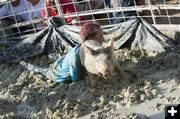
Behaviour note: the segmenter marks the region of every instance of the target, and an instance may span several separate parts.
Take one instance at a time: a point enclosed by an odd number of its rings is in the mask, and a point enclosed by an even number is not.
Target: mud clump
[[[138,103],[149,100],[155,97],[156,95],[157,97],[158,92],[155,88],[153,84],[150,82],[143,82],[145,83],[141,83],[137,85],[133,85],[129,86],[125,89],[123,89],[121,93],[127,106],[132,106],[130,105]]]

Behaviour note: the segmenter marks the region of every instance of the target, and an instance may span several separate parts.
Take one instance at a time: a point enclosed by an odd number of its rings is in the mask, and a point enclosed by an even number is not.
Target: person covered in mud
[[[45,19],[49,18],[47,17],[57,16],[59,15],[58,10],[55,3],[55,0],[46,0],[43,11],[42,12],[42,16],[44,19],[45,22]],[[68,15],[72,13],[78,12],[79,10],[72,2],[72,0],[60,0],[60,6],[62,10],[63,13],[62,14]],[[86,18],[84,17],[69,17],[65,19],[68,24],[71,25],[80,25],[80,21],[86,20]]]
[[[24,71],[25,70],[33,70],[38,73],[40,73],[47,77],[47,78],[56,82],[73,81],[80,80],[83,75],[85,71],[85,69],[83,65],[82,64],[80,57],[80,50],[81,44],[78,44],[68,52],[65,56],[61,57],[60,57],[48,68],[43,68],[32,65],[23,61],[20,62],[21,69]],[[98,41],[101,45],[104,40],[102,29],[100,24],[95,22],[86,22],[82,27],[80,31],[81,42],[84,42],[88,40],[93,40],[91,39]]]

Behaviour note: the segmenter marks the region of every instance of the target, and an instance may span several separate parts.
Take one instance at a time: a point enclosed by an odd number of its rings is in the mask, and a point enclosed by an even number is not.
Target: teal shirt
[[[79,52],[80,48],[80,44],[76,46],[69,51],[65,56],[61,57],[51,65],[51,69],[52,75],[53,77],[56,82],[61,82],[65,81],[70,80],[74,81],[80,79],[83,74],[83,73],[85,69],[82,65],[80,59]]]

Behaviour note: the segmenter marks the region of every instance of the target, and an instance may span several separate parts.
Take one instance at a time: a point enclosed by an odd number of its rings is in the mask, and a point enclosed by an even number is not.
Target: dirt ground
[[[30,71],[20,72],[18,64],[8,64],[10,65],[0,64],[0,119],[7,119],[15,118],[20,119],[29,119],[33,118],[38,119],[67,119],[76,118],[85,119],[89,118],[94,119],[144,119],[152,118],[157,119],[164,119],[164,108],[165,104],[175,104],[180,103],[180,56],[180,47],[176,50],[172,51],[166,51],[166,52],[157,54],[153,52],[148,52],[143,50],[139,51],[132,51],[125,49],[115,51],[115,55],[124,70],[125,74],[121,76],[114,75],[113,79],[109,80],[100,80],[95,88],[90,87],[90,85],[87,79],[83,79],[69,84],[63,83],[54,83],[46,79],[43,75]],[[26,61],[43,67],[48,67],[51,62],[49,61],[47,56],[42,56]],[[175,38],[175,35],[170,32],[171,36],[169,36]],[[166,28],[163,27],[166,32]]]

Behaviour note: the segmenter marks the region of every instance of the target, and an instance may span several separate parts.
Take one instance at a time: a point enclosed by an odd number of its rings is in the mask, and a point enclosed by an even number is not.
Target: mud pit
[[[9,65],[0,64],[0,71],[0,118],[4,119],[15,118],[23,118],[27,119],[32,118],[42,119],[47,118],[54,118],[52,119],[64,118],[68,119],[73,118],[111,119],[113,118],[126,119],[138,119],[157,118],[153,113],[160,113],[159,117],[162,117],[164,108],[164,104],[175,103],[180,103],[180,92],[179,88],[180,68],[180,47],[175,51],[171,51],[159,54],[153,52],[139,51],[130,51],[127,49],[119,50],[115,52],[116,57],[121,65],[125,72],[125,75],[121,77],[114,76],[113,80],[99,81],[96,88],[96,89],[91,88],[88,81],[85,79],[68,84],[64,83],[54,83],[48,80],[43,76],[32,71],[26,71],[21,73],[17,64]],[[51,62],[47,60],[47,56],[42,56],[27,61],[40,66],[47,67]],[[148,109],[142,108],[144,104]]]

